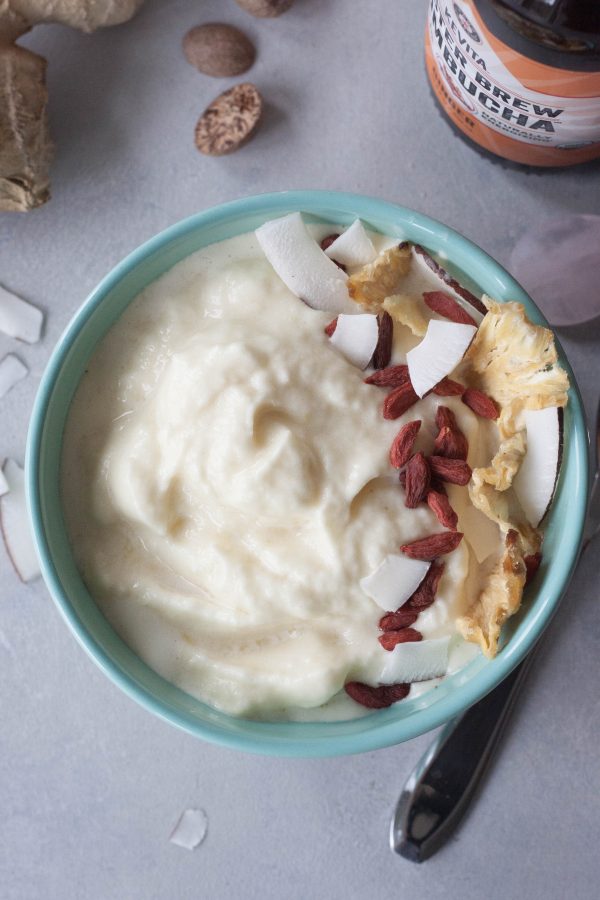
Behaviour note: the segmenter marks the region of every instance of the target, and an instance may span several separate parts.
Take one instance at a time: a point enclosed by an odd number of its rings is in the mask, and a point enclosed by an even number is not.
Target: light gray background
[[[420,868],[390,854],[387,843],[388,818],[401,785],[429,738],[363,756],[319,761],[262,759],[207,745],[155,719],[124,696],[90,662],[67,631],[42,584],[20,586],[0,547],[1,772],[0,895],[8,900],[80,898],[393,898],[467,900],[590,898],[598,896],[598,672],[599,642],[597,546],[582,562],[568,596],[553,623],[486,789],[452,843]],[[479,157],[455,137],[433,108],[423,71],[422,44],[426,0],[297,0],[294,10],[277,20],[252,20],[231,1],[149,2],[130,24],[87,36],[55,26],[41,27],[23,41],[49,58],[50,119],[57,146],[51,203],[34,213],[0,215],[0,281],[48,310],[46,334],[40,346],[17,349],[34,373],[0,402],[0,454],[22,459],[29,411],[41,371],[60,332],[90,289],[121,257],[163,227],[213,204],[255,192],[298,187],[357,190],[406,204],[455,226],[504,262],[515,239],[538,220],[565,211],[600,212],[600,167],[537,175],[506,170]],[[219,18],[242,25],[258,45],[258,60],[251,75],[269,104],[265,124],[253,142],[230,158],[208,159],[195,151],[192,132],[199,112],[229,83],[200,76],[181,58],[180,39],[189,26]],[[586,328],[563,338],[590,410],[598,391],[600,329]],[[168,843],[169,832],[183,808],[204,807],[210,820],[207,840],[194,854]],[[14,346],[0,338],[0,356]]]

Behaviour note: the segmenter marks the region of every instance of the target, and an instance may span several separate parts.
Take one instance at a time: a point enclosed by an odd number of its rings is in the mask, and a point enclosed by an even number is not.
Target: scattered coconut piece
[[[470,291],[462,286],[452,275],[445,270],[438,260],[420,245],[414,245],[412,249],[414,264],[425,275],[434,276],[439,283],[439,289],[449,294],[474,317],[477,322],[481,321],[487,311],[483,302]]]
[[[452,372],[466,352],[477,330],[475,326],[437,320],[430,320],[424,339],[414,348],[407,353],[410,379],[416,393],[421,398],[444,378]]]
[[[351,315],[341,314],[337,318],[337,325],[330,339],[330,343],[337,348],[348,361],[362,370],[366,369],[373,355],[379,339],[379,329],[377,316],[370,314]]]
[[[428,562],[394,554],[390,554],[383,561],[377,569],[369,575],[360,580],[360,585],[363,591],[383,609],[387,611],[394,611],[409,599],[422,582],[430,566]]]
[[[560,467],[562,443],[562,419],[561,410],[555,406],[537,410],[525,410],[523,415],[526,431],[526,444],[527,448],[519,469],[514,478],[513,485],[518,500],[530,524],[537,527],[544,517],[552,501]]]
[[[239,29],[225,23],[206,23],[189,30],[183,38],[182,47],[186,60],[200,72],[215,77],[228,77],[237,76],[248,70],[254,64],[256,53],[254,46],[248,37]]]
[[[44,317],[42,311],[0,285],[0,330],[9,336],[28,343],[36,343],[40,338],[42,330]]]
[[[289,10],[293,4],[294,0],[236,0],[237,4],[248,13],[256,17],[277,17]]]
[[[379,684],[410,683],[418,682],[445,675],[448,667],[450,636],[446,637],[412,642],[399,643],[392,651],[385,651],[382,668],[377,680]]]
[[[356,219],[350,226],[329,245],[325,251],[330,258],[346,266],[363,266],[372,262],[378,254],[360,219]]]
[[[247,82],[236,85],[219,95],[205,110],[197,123],[195,131],[195,141],[197,149],[206,155],[219,156],[233,152],[243,145],[253,134],[260,120],[262,112],[262,98],[258,90],[253,84]]]
[[[188,850],[195,850],[204,840],[207,834],[208,826],[208,818],[206,812],[202,809],[197,809],[191,808],[184,810],[174,827],[169,838],[169,842]]]
[[[256,236],[263,251],[276,272],[289,289],[313,308],[334,313],[346,313],[359,312],[348,296],[346,274],[322,251],[318,243],[309,233],[299,211],[283,217],[266,222],[256,230]]]
[[[21,380],[28,374],[28,369],[14,354],[7,354],[0,362],[0,398],[5,395]]]
[[[0,498],[4,495],[9,492],[9,486],[3,471],[0,468]]]
[[[13,459],[7,459],[4,465],[3,472],[9,490],[0,497],[0,524],[6,548],[12,563],[20,579],[26,583],[39,576],[40,572],[37,556],[34,546],[30,528],[25,495],[24,473],[20,466]]]

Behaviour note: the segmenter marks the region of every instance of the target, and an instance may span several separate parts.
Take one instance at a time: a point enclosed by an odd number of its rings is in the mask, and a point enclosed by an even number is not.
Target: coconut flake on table
[[[26,583],[39,576],[40,572],[39,565],[31,533],[26,503],[25,491],[24,474],[20,466],[13,459],[7,459],[4,465],[3,471],[9,490],[0,497],[0,525],[7,552],[17,574],[22,581]]]
[[[337,319],[335,330],[330,338],[330,343],[350,362],[362,370],[366,369],[376,349],[379,337],[379,328],[377,316],[372,314],[360,314],[354,315],[340,314]]]
[[[421,342],[406,354],[411,382],[416,393],[421,398],[445,377],[454,370],[465,354],[477,330],[475,326],[431,319],[425,336]]]
[[[369,575],[360,580],[360,585],[365,594],[373,600],[385,611],[393,611],[399,608],[415,591],[423,580],[430,566],[429,562],[412,559],[402,555],[390,554],[383,561],[380,566]]]
[[[169,842],[188,850],[195,850],[204,840],[206,836],[208,828],[208,818],[206,812],[202,809],[191,808],[184,810],[174,827],[169,838]]]
[[[356,219],[343,233],[339,235],[325,251],[326,255],[337,262],[347,266],[364,266],[373,261],[378,254],[360,219]]]
[[[300,213],[296,212],[280,218],[266,222],[255,231],[256,237],[265,255],[277,274],[291,291],[313,308],[333,313],[350,313],[359,311],[348,295],[346,274],[323,252],[318,242],[309,234]]]
[[[0,362],[0,398],[5,395],[21,380],[28,374],[28,369],[14,354],[7,354]]]
[[[391,651],[382,651],[385,655],[382,659],[382,668],[377,679],[378,684],[414,683],[445,675],[448,667],[450,636],[421,641],[400,643]]]
[[[42,311],[0,285],[0,330],[9,336],[28,343],[35,343],[40,340],[44,317]]]
[[[527,437],[527,449],[512,485],[527,519],[535,528],[539,525],[552,501],[559,471],[561,451],[561,411],[556,407],[549,407],[539,410],[524,410],[523,416]]]

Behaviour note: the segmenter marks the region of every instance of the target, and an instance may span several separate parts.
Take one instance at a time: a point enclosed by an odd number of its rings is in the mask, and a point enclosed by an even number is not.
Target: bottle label
[[[426,39],[427,67],[432,86],[445,111],[458,127],[486,149],[519,162],[547,165],[566,165],[600,156],[600,74],[554,69],[527,59],[496,39],[481,21],[471,0],[431,0]]]

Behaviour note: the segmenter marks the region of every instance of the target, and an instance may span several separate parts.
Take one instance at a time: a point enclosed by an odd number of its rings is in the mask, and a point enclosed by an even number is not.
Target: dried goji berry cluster
[[[458,426],[454,413],[448,407],[441,405],[437,408],[435,420],[438,431],[434,443],[434,453],[428,456],[413,450],[422,422],[418,418],[403,425],[390,447],[389,457],[391,465],[398,470],[400,483],[405,490],[405,506],[412,509],[425,502],[447,531],[433,534],[402,546],[400,550],[412,559],[432,561],[431,567],[415,592],[399,609],[386,613],[380,620],[380,643],[387,650],[392,650],[400,643],[422,640],[422,634],[412,626],[416,623],[419,613],[433,603],[445,565],[434,561],[457,548],[464,535],[457,531],[458,518],[449,501],[444,484],[467,485],[471,477],[471,469],[467,462],[468,440]],[[383,416],[387,419],[396,419],[406,413],[419,399],[410,380],[408,365],[403,364],[390,366],[393,322],[385,312],[379,319],[379,342],[371,364],[376,370],[364,380],[367,384],[390,389],[383,402]],[[481,391],[463,385],[449,378],[443,378],[431,391],[438,396],[457,396],[475,413],[485,418],[496,419],[499,413],[496,403]],[[381,685],[376,687],[357,682],[350,682],[345,685],[346,692],[356,701],[369,708],[382,708],[407,697],[410,684]],[[423,294],[425,302],[432,310],[454,322],[476,324],[470,315],[454,300],[441,291]],[[331,336],[337,324],[335,320],[324,329]]]

